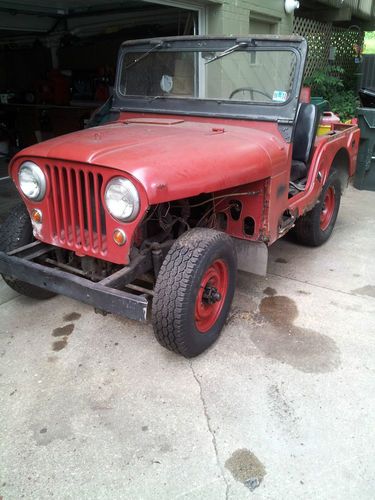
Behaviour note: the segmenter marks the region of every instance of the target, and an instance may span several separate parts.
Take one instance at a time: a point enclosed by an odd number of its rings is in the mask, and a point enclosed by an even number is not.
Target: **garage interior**
[[[46,0],[24,0],[20,1],[0,1],[0,179],[4,179],[0,187],[3,197],[7,187],[7,165],[9,160],[18,150],[46,139],[83,128],[93,112],[107,100],[112,93],[118,48],[124,40],[153,37],[198,34],[198,15],[195,11],[159,3],[139,0],[106,1],[100,0],[61,0],[54,2]],[[2,209],[5,200],[0,199],[0,219],[4,216]]]

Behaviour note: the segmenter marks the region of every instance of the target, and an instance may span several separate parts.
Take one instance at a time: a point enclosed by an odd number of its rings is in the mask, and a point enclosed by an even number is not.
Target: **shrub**
[[[344,89],[344,85],[343,80],[339,75],[341,75],[345,72],[342,68],[334,66],[330,66],[323,70],[318,70],[313,73],[313,75],[305,79],[304,85],[311,87],[312,95],[321,96],[328,100],[339,91]]]
[[[329,66],[325,69],[316,71],[312,76],[305,79],[304,85],[310,86],[312,95],[317,96],[321,96],[328,101],[329,101],[331,110],[337,114],[343,122],[355,116],[357,108],[359,104],[358,98],[353,90],[348,89],[344,82],[344,71],[341,67],[333,66]]]

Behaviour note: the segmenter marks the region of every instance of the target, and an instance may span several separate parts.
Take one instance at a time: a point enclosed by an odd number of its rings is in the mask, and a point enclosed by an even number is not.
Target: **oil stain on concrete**
[[[53,342],[52,346],[52,350],[56,352],[60,351],[66,347],[67,345],[67,339],[65,336],[63,339]]]
[[[229,470],[235,479],[243,484],[252,491],[260,485],[266,474],[266,469],[260,460],[248,449],[237,449],[225,463],[225,467]]]
[[[72,312],[67,314],[66,313],[63,318],[64,321],[69,322],[77,320],[81,318],[81,314],[76,312]]]
[[[57,337],[70,336],[74,329],[74,325],[73,322],[62,327],[55,328],[52,333],[53,337]]]
[[[375,297],[375,286],[371,285],[366,285],[366,286],[352,290],[352,293],[360,295],[367,295],[365,296]]]
[[[266,287],[263,291],[264,294],[268,296],[273,296],[277,294],[277,293],[276,289],[270,287]]]
[[[286,264],[289,262],[284,258],[278,258],[274,260],[276,261],[274,262],[279,263]]]
[[[298,310],[294,301],[288,297],[275,295],[262,298],[259,308],[260,315],[270,324],[271,328],[255,328],[250,331],[251,338],[257,347],[268,357],[290,365],[303,372],[310,373],[324,373],[336,369],[340,364],[340,352],[335,343],[330,337],[313,330],[293,325],[298,315]]]
[[[62,327],[58,327],[53,330],[52,335],[53,337],[57,337],[60,339],[58,340],[53,342],[52,346],[52,350],[56,352],[60,351],[66,347],[68,342],[68,336],[71,335],[74,329],[74,323],[70,323]]]
[[[53,441],[58,440],[60,441],[72,438],[73,434],[72,430],[70,426],[69,419],[62,419],[61,416],[53,415],[53,417],[47,415],[47,423],[42,424],[38,421],[31,425],[30,428],[33,433],[33,437],[37,446],[45,446],[49,445]]]

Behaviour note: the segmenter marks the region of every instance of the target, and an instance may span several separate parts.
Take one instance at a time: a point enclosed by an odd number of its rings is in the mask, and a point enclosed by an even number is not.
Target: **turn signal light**
[[[113,234],[113,239],[115,243],[119,246],[121,246],[125,244],[126,242],[126,236],[125,232],[121,229],[115,229],[114,233]]]
[[[33,209],[31,212],[31,217],[32,221],[38,224],[41,224],[42,222],[42,214],[41,210],[37,209]]]

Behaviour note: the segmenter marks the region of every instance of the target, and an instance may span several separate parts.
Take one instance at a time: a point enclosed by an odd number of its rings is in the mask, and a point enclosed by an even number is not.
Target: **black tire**
[[[339,178],[333,171],[329,177],[323,188],[317,204],[315,205],[313,209],[298,219],[297,219],[294,231],[296,239],[299,243],[309,246],[316,247],[321,245],[329,239],[335,225],[340,205],[341,195],[341,184]],[[331,207],[330,216],[325,218],[325,224],[322,218],[324,219],[324,212],[327,211],[327,199]]]
[[[34,241],[32,227],[29,214],[24,204],[22,203],[17,205],[12,209],[7,218],[0,228],[0,250],[4,252],[9,252],[30,243]],[[43,300],[53,297],[55,294],[49,291],[10,277],[2,275],[6,284],[20,294],[37,299]]]
[[[155,287],[152,312],[152,321],[156,338],[163,347],[189,358],[200,354],[216,341],[220,334],[230,309],[236,285],[237,265],[237,258],[235,249],[231,238],[224,233],[214,230],[202,228],[196,228],[182,235],[172,246],[162,264]],[[206,302],[208,297],[202,298],[203,292],[208,293],[222,290],[221,299],[217,298],[213,305]],[[209,320],[196,316],[197,307],[200,312],[209,313]],[[203,288],[202,283],[208,279],[207,286]],[[213,284],[217,284],[218,289],[212,288]],[[202,333],[203,327],[209,328]],[[211,321],[215,322],[210,326]]]

